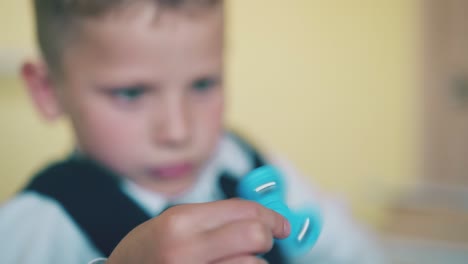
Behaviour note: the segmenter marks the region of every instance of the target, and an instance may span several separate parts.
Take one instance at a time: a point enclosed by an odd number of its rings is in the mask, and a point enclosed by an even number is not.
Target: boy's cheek
[[[122,153],[131,152],[141,139],[142,135],[138,133],[139,127],[132,124],[126,123],[112,122],[112,120],[107,118],[100,118],[98,114],[90,114],[83,116],[87,118],[79,118],[78,120],[74,120],[75,131],[79,146],[86,153],[99,157],[99,159],[105,159],[109,158],[114,159],[118,158],[118,155],[125,155]]]
[[[203,117],[199,119],[199,121],[198,125],[199,129],[204,130],[204,133],[212,136],[217,134],[222,130],[224,114],[224,102],[221,98],[209,108],[204,110],[205,113],[204,113]]]

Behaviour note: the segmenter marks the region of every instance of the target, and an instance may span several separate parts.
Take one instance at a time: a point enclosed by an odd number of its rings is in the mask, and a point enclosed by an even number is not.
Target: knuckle
[[[251,218],[257,218],[261,217],[263,210],[262,206],[259,204],[255,202],[251,202],[249,201],[245,203],[245,207],[243,211],[244,211],[247,216]]]
[[[165,229],[170,232],[177,232],[184,229],[187,225],[188,221],[186,214],[182,212],[179,210],[175,210],[166,212],[167,213],[164,217]]]
[[[264,251],[268,250],[272,247],[273,241],[271,234],[269,234],[268,230],[264,225],[257,221],[251,221],[253,222],[249,222],[248,227],[247,225],[246,232],[247,238],[253,249],[260,251]]]

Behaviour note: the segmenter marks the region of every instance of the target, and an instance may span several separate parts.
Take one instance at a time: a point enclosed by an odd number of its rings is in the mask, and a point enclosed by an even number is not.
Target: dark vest
[[[90,160],[79,158],[71,158],[66,160],[53,164],[37,174],[26,187],[24,191],[34,191],[58,201],[92,243],[104,256],[109,256],[118,243],[135,227],[151,218],[137,204],[121,191],[118,178],[114,174]],[[238,179],[223,171],[219,177],[219,184],[226,198],[232,198],[237,196],[236,190]],[[238,143],[252,159],[253,169],[265,164],[263,158],[248,144],[239,138],[234,136]],[[276,246],[263,257],[271,264],[281,264],[285,263],[279,250]]]

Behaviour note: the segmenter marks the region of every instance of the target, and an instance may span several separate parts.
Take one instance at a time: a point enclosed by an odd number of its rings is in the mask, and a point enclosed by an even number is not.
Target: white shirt
[[[10,200],[0,208],[0,263],[10,264],[86,264],[92,260],[105,257],[95,247],[65,211],[57,201],[33,192],[23,192]],[[363,228],[353,221],[346,209],[337,202],[324,197],[316,190],[288,164],[284,160],[272,158],[270,161],[279,168],[286,180],[287,186],[287,203],[292,208],[298,208],[305,205],[312,205],[320,208],[323,219],[322,233],[313,249],[300,259],[291,259],[289,263],[340,264],[376,264],[383,263],[377,248],[370,235],[365,232]],[[248,172],[252,165],[242,149],[227,135],[220,144],[216,158],[207,165],[199,180],[192,189],[177,199],[176,203],[192,203],[216,201],[223,198],[223,193],[217,186],[217,176],[220,169],[228,170],[231,174],[240,177]],[[129,181],[124,181],[121,187],[124,192],[139,205],[149,216],[157,216],[167,204],[167,200],[161,195],[150,192]]]

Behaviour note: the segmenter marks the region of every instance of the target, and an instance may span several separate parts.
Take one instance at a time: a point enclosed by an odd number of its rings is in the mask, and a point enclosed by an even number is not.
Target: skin
[[[168,10],[155,16],[155,9],[145,5],[137,6],[80,22],[78,36],[69,42],[63,53],[62,74],[58,77],[52,74],[44,62],[27,62],[22,69],[22,74],[34,103],[44,118],[51,121],[64,116],[69,119],[75,134],[77,148],[80,152],[146,189],[173,198],[183,193],[193,185],[200,171],[214,153],[223,130],[223,17],[222,6],[197,15]],[[196,264],[265,263],[255,255],[271,250],[273,238],[285,238],[289,232],[289,224],[282,216],[256,203],[234,199],[209,203],[176,206],[137,227],[122,240],[109,258],[108,264],[132,263],[153,264],[191,263]]]

